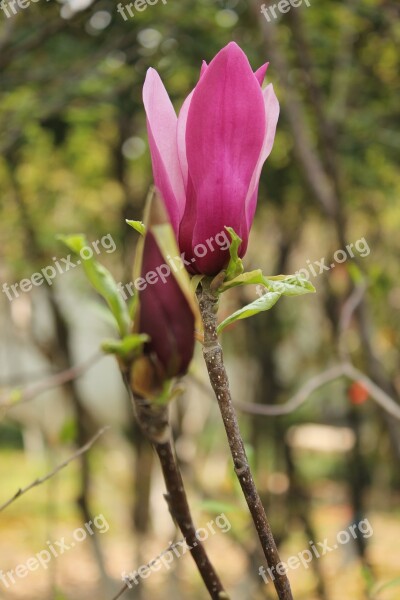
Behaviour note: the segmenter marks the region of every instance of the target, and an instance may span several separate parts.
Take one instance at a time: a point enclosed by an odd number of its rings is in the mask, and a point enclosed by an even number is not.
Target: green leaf
[[[136,293],[128,302],[128,312],[131,320],[134,321],[134,320],[136,313],[138,302],[138,296]]]
[[[220,293],[237,286],[254,284],[264,284],[264,277],[261,270],[259,269],[253,271],[247,272],[240,274],[234,278],[229,281],[225,281],[219,289]]]
[[[347,266],[348,271],[350,276],[352,280],[355,284],[362,284],[365,280],[365,278],[361,270],[357,264],[353,262],[354,263],[350,262]]]
[[[12,390],[9,400],[13,403],[17,403],[21,401],[23,397],[23,393],[22,389],[17,389]]]
[[[146,232],[146,227],[142,221],[138,221],[126,219],[126,223],[134,229],[141,235],[144,235]]]
[[[59,441],[65,444],[72,442],[76,439],[77,430],[77,426],[76,419],[72,418],[65,421],[60,431],[59,436]]]
[[[296,296],[315,292],[314,286],[305,278],[295,275],[284,276],[283,274],[278,276],[264,277],[264,286],[270,291],[276,291],[286,296]]]
[[[119,340],[107,340],[102,343],[102,350],[111,354],[118,354],[122,359],[132,358],[140,354],[144,344],[149,341],[149,337],[145,334],[130,334]]]
[[[92,257],[85,259],[81,258],[81,263],[84,269],[86,275],[93,288],[105,299],[117,323],[120,334],[123,338],[129,331],[130,325],[130,321],[128,309],[121,295],[114,279],[109,271]],[[83,234],[78,234],[74,235],[60,235],[56,237],[62,242],[74,253],[78,255],[84,247],[88,246],[88,242]]]
[[[193,276],[190,281],[190,287],[193,293],[194,294],[195,294],[198,286],[202,280],[205,276],[200,274],[197,274]]]
[[[124,336],[129,332],[130,320],[127,307],[117,287],[116,283],[111,274],[105,267],[94,261],[85,261],[83,264],[85,272],[90,282],[94,288],[106,301],[117,322],[120,334]]]
[[[231,239],[231,243],[229,249],[230,256],[230,260],[228,266],[226,270],[226,280],[230,280],[236,277],[242,273],[244,269],[243,264],[241,260],[238,255],[238,251],[239,247],[242,242],[241,238],[236,234],[233,228],[229,227],[224,227],[230,235]]]
[[[257,284],[263,286],[269,291],[276,291],[282,294],[280,295],[295,296],[315,292],[314,286],[305,278],[295,275],[264,276],[261,270],[258,269],[253,271],[243,273],[230,281],[225,282],[218,291],[223,292],[237,286]]]
[[[257,269],[249,272],[242,273],[229,281],[225,281],[219,289],[219,293],[238,286],[247,285],[259,285],[266,289],[266,293],[261,295],[259,299],[239,310],[223,321],[218,327],[218,331],[222,331],[227,325],[237,320],[247,318],[265,310],[269,310],[277,301],[282,296],[297,296],[315,292],[314,286],[305,278],[295,275],[264,276],[261,270]]]
[[[218,333],[222,331],[226,326],[239,320],[248,318],[259,313],[270,309],[278,300],[282,294],[278,292],[268,292],[256,300],[237,311],[220,323],[217,329]]]
[[[83,247],[87,246],[87,240],[85,234],[74,234],[66,235],[60,234],[56,236],[56,239],[60,241],[66,245],[69,250],[76,254],[79,254]]]
[[[166,380],[163,385],[163,388],[161,392],[157,397],[153,399],[153,402],[161,406],[164,406],[171,402],[175,399],[179,397],[184,391],[184,387],[175,384],[173,380]]]

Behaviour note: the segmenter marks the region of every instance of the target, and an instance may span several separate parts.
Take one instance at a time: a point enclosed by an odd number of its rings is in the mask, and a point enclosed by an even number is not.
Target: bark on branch
[[[209,285],[204,279],[197,292],[204,329],[204,340],[203,353],[210,380],[218,402],[226,432],[235,470],[248,506],[268,565],[274,572],[274,585],[280,600],[293,600],[289,581],[286,575],[280,575],[276,568],[281,561],[278,552],[268,520],[253,478],[248,461],[240,431],[237,417],[232,401],[229,383],[223,359],[222,349],[219,343],[217,332],[217,319],[216,315],[218,299],[211,290]]]

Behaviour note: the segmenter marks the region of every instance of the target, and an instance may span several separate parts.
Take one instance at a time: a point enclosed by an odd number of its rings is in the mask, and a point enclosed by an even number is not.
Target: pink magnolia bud
[[[166,260],[161,248],[173,257],[178,253],[173,231],[162,203],[157,194],[153,194],[147,213],[145,237],[141,239],[137,254],[136,275],[140,275],[139,284],[138,303],[135,310],[134,325],[134,332],[148,335],[149,340],[144,347],[144,355],[134,363],[132,375],[133,389],[148,398],[155,397],[161,393],[165,382],[186,373],[193,356],[195,340],[194,336],[197,313],[197,308],[190,287],[188,275],[184,270],[176,272]]]
[[[153,69],[148,70],[143,90],[154,179],[163,196],[180,248],[191,263],[190,271],[213,276],[225,267],[229,259],[229,251],[214,244],[206,244],[213,248],[200,258],[193,249],[225,231],[225,226],[231,226],[242,240],[238,256],[244,257],[256,206],[261,169],[272,148],[279,114],[279,105],[271,83],[262,91],[261,85],[268,65],[264,65],[254,74],[245,54],[235,43],[230,43],[217,54],[208,66],[203,63],[199,82],[186,99],[177,118],[172,104],[157,72]]]
[[[171,269],[165,262],[153,234],[150,230],[145,236],[141,278],[149,278],[149,273],[154,273],[157,279],[154,284],[146,286],[144,290],[139,293],[140,300],[139,319],[139,332],[148,334],[151,340],[147,346],[146,352],[153,355],[159,362],[164,372],[165,377],[169,379],[173,377],[182,375],[186,372],[193,355],[195,338],[194,340],[195,319],[193,311],[173,274],[166,275]],[[157,275],[158,271],[164,274],[163,280]]]

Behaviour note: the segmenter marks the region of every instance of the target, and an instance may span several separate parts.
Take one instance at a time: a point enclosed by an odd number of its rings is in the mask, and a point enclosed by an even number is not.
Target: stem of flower
[[[288,577],[284,574],[280,574],[281,569],[277,569],[280,559],[270,526],[268,521],[250,469],[239,427],[237,416],[232,401],[227,373],[224,365],[222,349],[218,339],[217,328],[217,314],[218,296],[204,278],[197,291],[198,298],[204,329],[204,338],[203,353],[210,380],[217,399],[227,436],[235,470],[255,526],[270,572],[279,600],[293,600],[292,594]]]
[[[175,455],[168,417],[168,407],[155,404],[134,395],[133,400],[134,408],[138,422],[143,433],[153,446],[159,458],[167,490],[165,497],[172,517],[179,527],[183,535],[205,585],[210,595],[213,600],[229,600],[229,595],[225,592],[219,577],[210,561],[203,545],[197,538],[195,526],[191,514],[179,466]]]

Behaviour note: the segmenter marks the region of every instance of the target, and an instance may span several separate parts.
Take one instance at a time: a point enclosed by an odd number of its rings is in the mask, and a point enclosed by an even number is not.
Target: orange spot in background
[[[356,381],[351,384],[348,389],[348,396],[353,405],[360,405],[366,402],[369,396],[369,394],[367,390],[361,382]]]

